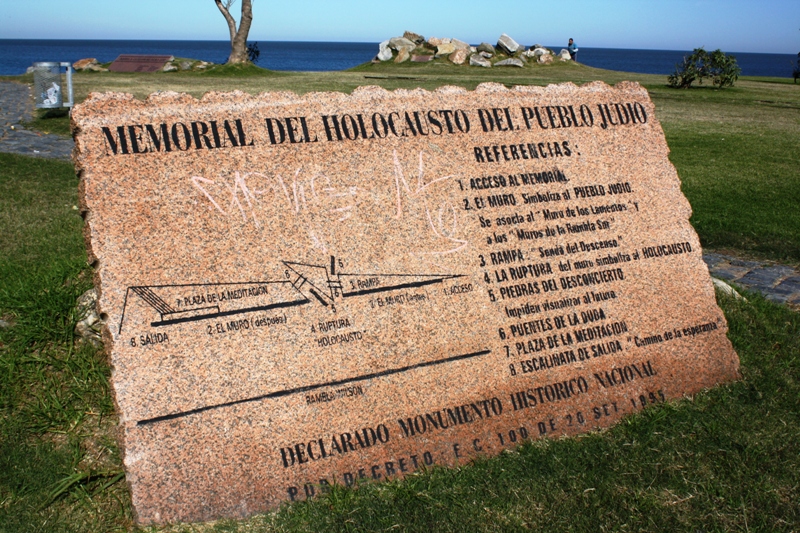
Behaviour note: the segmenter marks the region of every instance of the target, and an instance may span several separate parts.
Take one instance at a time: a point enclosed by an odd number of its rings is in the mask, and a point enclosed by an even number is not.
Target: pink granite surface
[[[518,444],[522,438],[558,437],[609,425],[646,406],[737,378],[738,366],[701,252],[652,102],[641,85],[625,82],[613,87],[598,83],[516,88],[484,83],[473,92],[447,86],[434,92],[359,88],[354,94],[210,93],[200,100],[173,93],[153,94],[145,103],[123,94],[93,94],[73,111],[86,241],[96,268],[100,311],[109,317],[105,333],[127,476],[138,521],[143,524],[246,516],[322,492],[332,483],[349,484],[403,475],[428,465],[453,465]]]

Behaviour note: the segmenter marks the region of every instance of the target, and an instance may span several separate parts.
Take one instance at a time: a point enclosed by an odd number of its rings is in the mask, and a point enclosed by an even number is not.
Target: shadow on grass
[[[31,122],[24,124],[27,128],[44,133],[50,133],[65,137],[71,137],[70,116],[70,110],[67,108],[59,108],[55,109],[37,109],[34,114],[34,118]]]
[[[230,77],[234,78],[239,77],[248,77],[252,76],[269,77],[277,77],[286,75],[290,73],[265,69],[257,66],[251,63],[247,64],[229,64],[225,64],[215,65],[203,71],[198,71],[196,75],[203,76],[209,76]]]

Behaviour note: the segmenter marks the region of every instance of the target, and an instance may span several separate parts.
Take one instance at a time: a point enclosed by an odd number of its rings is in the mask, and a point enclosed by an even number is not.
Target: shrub
[[[692,83],[698,80],[702,80],[707,53],[703,48],[693,50],[695,51],[689,56],[684,56],[682,64],[676,65],[676,70],[668,78],[668,83],[670,87],[677,88],[686,88],[690,87]]]
[[[701,47],[696,49],[688,56],[684,56],[682,63],[677,65],[675,72],[668,77],[668,86],[675,88],[688,88],[696,81],[702,85],[704,78],[711,78],[713,85],[721,88],[733,86],[741,72],[734,56],[725,54],[719,49],[709,53]]]
[[[712,79],[713,84],[721,88],[733,86],[738,79],[741,73],[741,69],[738,65],[735,57],[731,55],[727,55],[718,49],[709,54],[710,58],[708,69],[709,75]]]
[[[247,52],[248,58],[251,63],[257,63],[259,59],[260,55],[260,51],[258,46],[258,42],[252,42],[247,45]]]

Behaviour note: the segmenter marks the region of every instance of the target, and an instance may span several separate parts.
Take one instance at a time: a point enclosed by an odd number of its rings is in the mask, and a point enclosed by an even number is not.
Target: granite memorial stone
[[[158,92],[143,102],[123,94],[93,94],[73,112],[86,242],[93,262],[120,426],[120,440],[137,520],[141,524],[242,517],[326,492],[331,485],[385,480],[436,465],[455,465],[514,446],[526,439],[571,435],[612,424],[632,412],[738,377],[738,365],[705,263],[655,109],[644,87],[626,81],[613,87],[598,83],[508,89],[488,83],[471,92],[447,86],[434,92],[359,88],[352,94],[210,93],[201,98]]]

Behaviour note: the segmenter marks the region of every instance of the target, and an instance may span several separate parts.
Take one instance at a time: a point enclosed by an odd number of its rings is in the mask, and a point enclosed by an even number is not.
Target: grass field
[[[398,481],[365,485],[356,490],[338,488],[325,498],[283,507],[277,512],[238,522],[153,528],[146,531],[709,531],[800,531],[800,315],[750,294],[746,302],[719,298],[730,325],[729,335],[741,359],[743,379],[683,401],[654,406],[611,429],[576,438],[528,442],[516,450],[457,469],[435,469]],[[71,164],[0,154],[0,318],[9,325],[0,331],[0,532],[35,531],[124,531],[133,528],[129,498],[114,437],[115,419],[108,389],[108,367],[97,349],[73,342],[74,302],[91,285],[77,209],[77,179]],[[186,91],[198,96],[209,90],[276,91],[350,90],[366,83],[392,88],[435,87],[447,84],[472,88],[482,81],[497,81],[507,85],[635,79],[650,90],[685,191],[694,209],[693,222],[705,246],[796,264],[800,262],[800,88],[787,80],[742,79],[733,89],[677,91],[665,88],[665,77],[615,73],[572,65],[491,72],[440,65],[367,66],[341,73],[231,73],[127,75],[80,74],[75,77],[78,101],[94,90],[126,91],[141,97],[156,90]],[[34,128],[65,133],[66,118],[52,115],[35,120]]]

